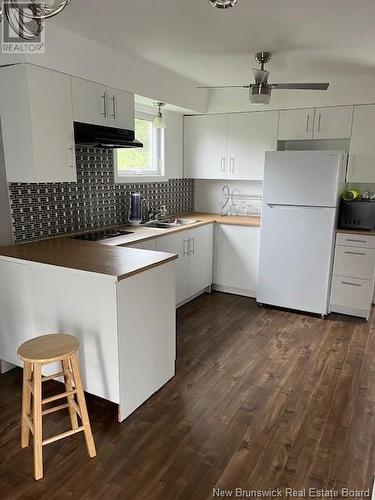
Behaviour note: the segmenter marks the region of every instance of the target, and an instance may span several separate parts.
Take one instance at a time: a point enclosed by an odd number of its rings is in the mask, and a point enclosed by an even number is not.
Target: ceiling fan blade
[[[237,86],[230,85],[226,86],[199,86],[195,88],[204,89],[214,89],[239,88],[250,88],[250,85],[239,85]]]
[[[272,84],[272,87],[276,89],[281,89],[302,90],[327,90],[329,86],[329,83],[280,83],[278,84]]]
[[[258,84],[267,84],[269,73],[267,70],[257,68],[253,68],[254,75],[255,81]]]

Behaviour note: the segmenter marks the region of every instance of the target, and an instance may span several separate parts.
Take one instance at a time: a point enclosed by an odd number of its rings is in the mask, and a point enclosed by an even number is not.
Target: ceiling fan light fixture
[[[250,96],[250,103],[257,105],[269,105],[271,97],[272,85],[266,84],[252,84],[249,91]]]
[[[224,9],[233,7],[237,4],[237,0],[209,0],[211,4],[212,5],[220,9]]]

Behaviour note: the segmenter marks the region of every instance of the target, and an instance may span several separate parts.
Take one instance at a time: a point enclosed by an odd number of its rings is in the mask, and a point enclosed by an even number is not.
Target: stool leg
[[[42,444],[42,399],[41,376],[41,363],[34,363],[33,378],[33,414],[34,436],[34,474],[36,480],[43,478],[43,467]]]
[[[31,380],[32,376],[32,366],[30,362],[25,361],[23,369],[23,379],[22,402],[22,412],[21,435],[21,444],[22,448],[28,447],[29,445],[30,429],[26,419],[26,417],[30,417],[31,403],[31,392],[27,382]]]
[[[81,380],[77,356],[74,353],[70,358],[71,365],[73,374],[75,387],[77,391],[77,397],[79,409],[80,409],[82,424],[84,426],[84,430],[85,438],[89,456],[92,457],[96,456],[96,451],[92,433],[89,419]]]
[[[72,391],[73,387],[72,381],[70,376],[65,374],[67,371],[71,373],[70,365],[68,359],[61,360],[61,362],[64,373],[65,388],[67,392]],[[78,423],[77,414],[73,406],[72,402],[74,399],[74,395],[67,396],[67,401],[69,406],[69,410],[72,429],[78,429]]]

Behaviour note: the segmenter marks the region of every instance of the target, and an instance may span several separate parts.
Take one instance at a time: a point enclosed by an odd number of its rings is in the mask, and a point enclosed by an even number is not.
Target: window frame
[[[167,178],[165,171],[165,134],[164,129],[158,129],[152,126],[152,164],[153,168],[158,162],[160,166],[156,169],[145,171],[129,170],[129,173],[123,173],[121,175],[117,165],[117,149],[113,150],[114,169],[115,183],[134,183],[157,182],[164,182]],[[135,119],[142,119],[152,122],[155,115],[150,112],[140,111],[135,111]]]

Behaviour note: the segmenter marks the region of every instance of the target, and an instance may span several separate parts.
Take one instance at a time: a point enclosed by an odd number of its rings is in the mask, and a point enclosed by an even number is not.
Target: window
[[[143,143],[143,148],[120,148],[115,150],[115,157],[116,177],[119,182],[128,182],[130,177],[162,177],[164,174],[163,155],[164,157],[164,130],[153,127],[153,115],[143,114],[137,113],[135,121],[135,133],[136,139]]]

